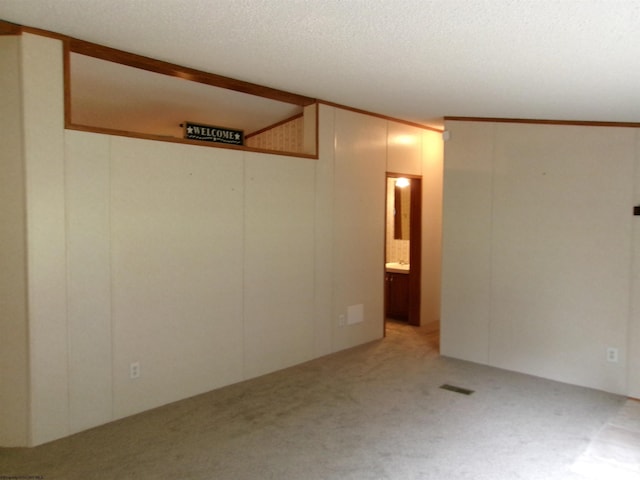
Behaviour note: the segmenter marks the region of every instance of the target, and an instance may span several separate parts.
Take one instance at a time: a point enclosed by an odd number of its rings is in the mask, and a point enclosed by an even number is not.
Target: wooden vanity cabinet
[[[385,279],[386,313],[387,318],[392,318],[402,320],[408,320],[409,314],[409,303],[410,299],[409,290],[409,274],[401,273],[385,272]]]

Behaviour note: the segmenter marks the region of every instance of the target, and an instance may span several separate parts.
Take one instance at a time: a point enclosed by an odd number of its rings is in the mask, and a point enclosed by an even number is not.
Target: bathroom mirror
[[[396,179],[395,185],[394,204],[395,213],[394,220],[394,239],[399,240],[410,240],[410,216],[411,194],[411,189],[410,180],[406,179]],[[406,183],[399,181],[400,180],[406,180]]]

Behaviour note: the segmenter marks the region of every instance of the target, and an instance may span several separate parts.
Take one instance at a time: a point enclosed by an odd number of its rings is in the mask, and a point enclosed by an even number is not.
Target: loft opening
[[[176,65],[74,39],[67,39],[66,46],[66,127],[72,129],[161,140],[298,156],[317,159],[317,103],[314,99]],[[243,132],[243,144],[214,143],[186,138],[185,122]]]

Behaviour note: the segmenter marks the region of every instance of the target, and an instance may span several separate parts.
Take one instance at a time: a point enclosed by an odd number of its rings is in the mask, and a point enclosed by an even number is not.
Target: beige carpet
[[[624,410],[626,398],[443,357],[437,354],[437,336],[406,325],[390,323],[387,338],[279,372],[195,397],[32,449],[0,449],[0,476],[41,476],[45,479],[154,479],[230,479],[365,479],[582,480],[586,478],[579,467],[611,420],[627,414],[622,423],[637,422],[639,413]],[[444,383],[475,390],[467,396],[438,388]]]
[[[584,454],[577,461],[571,469],[575,472],[579,473],[587,480],[640,480],[640,401],[628,400],[622,408],[602,429],[591,442]]]

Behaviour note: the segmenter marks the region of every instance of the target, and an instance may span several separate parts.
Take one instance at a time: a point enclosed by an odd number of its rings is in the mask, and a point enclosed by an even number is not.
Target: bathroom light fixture
[[[400,177],[396,179],[395,184],[397,187],[402,188],[406,187],[410,185],[410,180],[406,178],[402,177]]]

